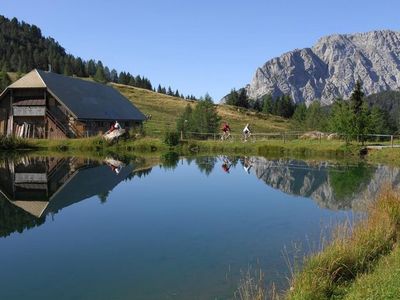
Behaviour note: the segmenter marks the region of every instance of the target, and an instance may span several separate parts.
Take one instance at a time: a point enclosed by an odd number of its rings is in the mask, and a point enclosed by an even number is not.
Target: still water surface
[[[283,249],[297,243],[307,250],[319,245],[321,229],[350,216],[351,210],[362,210],[366,197],[376,194],[384,179],[398,182],[398,169],[360,165],[343,166],[320,162],[307,162],[292,160],[270,160],[263,158],[202,157],[182,159],[170,154],[160,161],[139,159],[124,163],[111,159],[100,161],[78,158],[25,157],[1,161],[0,169],[0,299],[231,299],[243,271],[250,267],[263,269],[268,284],[274,282],[284,289],[287,284],[288,269],[282,255]]]

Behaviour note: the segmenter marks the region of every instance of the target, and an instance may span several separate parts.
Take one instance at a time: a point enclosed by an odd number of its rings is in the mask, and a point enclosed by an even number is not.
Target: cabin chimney
[[[51,64],[48,64],[48,72],[52,72],[52,68]]]

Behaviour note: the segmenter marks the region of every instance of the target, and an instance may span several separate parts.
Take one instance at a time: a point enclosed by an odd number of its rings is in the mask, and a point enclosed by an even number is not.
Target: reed
[[[333,233],[333,239],[324,250],[305,259],[302,270],[294,275],[291,288],[287,294],[286,299],[329,299],[333,298],[338,299],[345,297],[349,286],[359,277],[372,271],[382,257],[389,255],[398,241],[400,225],[400,196],[399,192],[386,187],[377,199],[371,205],[368,210],[368,216],[354,225],[347,222],[338,226]]]

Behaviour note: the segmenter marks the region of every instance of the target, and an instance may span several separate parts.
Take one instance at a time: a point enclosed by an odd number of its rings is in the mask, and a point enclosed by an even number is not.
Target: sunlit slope
[[[148,90],[117,84],[112,85],[134,103],[144,114],[152,116],[151,120],[145,123],[145,129],[147,134],[152,135],[158,132],[163,132],[169,129],[171,130],[175,129],[176,120],[183,112],[187,104],[195,106],[196,101],[190,101],[157,93]],[[270,132],[285,131],[289,129],[289,122],[281,117],[272,116],[254,112],[225,105],[217,105],[218,113],[221,117],[223,121],[227,121],[231,126],[233,133],[240,133],[247,122],[251,125],[253,132]]]

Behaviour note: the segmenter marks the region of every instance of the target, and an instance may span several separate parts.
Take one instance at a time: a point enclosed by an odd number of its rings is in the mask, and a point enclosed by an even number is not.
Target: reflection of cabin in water
[[[0,167],[0,188],[2,196],[13,204],[34,216],[39,218],[50,213],[56,213],[63,208],[96,195],[105,195],[121,182],[127,178],[133,171],[133,166],[129,165],[122,167],[118,174],[111,169],[108,165],[86,159],[72,158],[27,158],[23,157],[17,163],[12,160],[8,161],[3,161]]]
[[[102,133],[108,130],[113,122],[117,120],[126,129],[139,125],[144,121],[145,117],[131,102],[110,86],[75,78],[35,69],[12,84],[0,95],[0,135],[12,135],[29,138],[49,138],[82,137]]]

